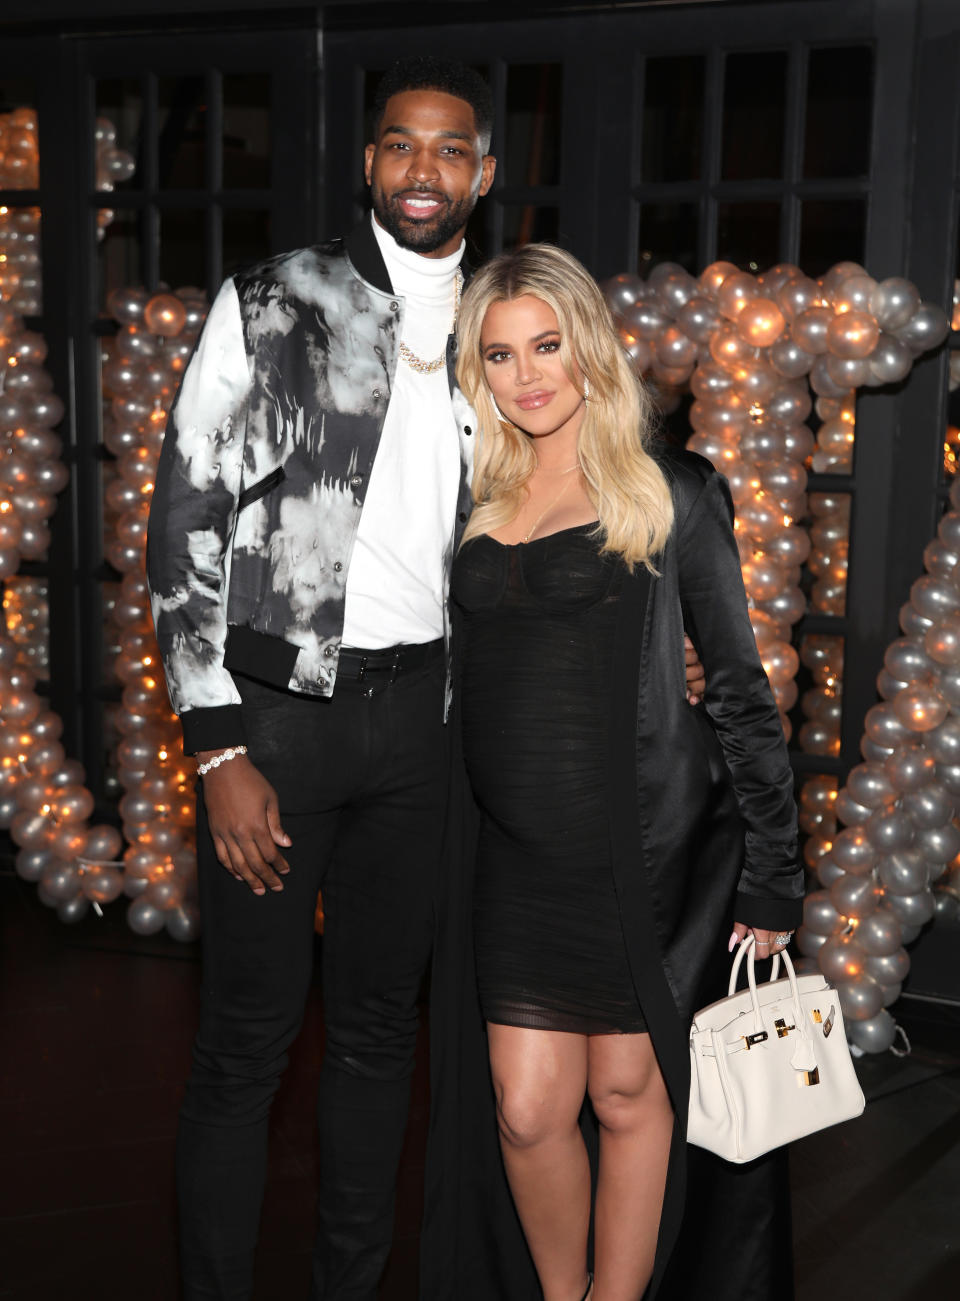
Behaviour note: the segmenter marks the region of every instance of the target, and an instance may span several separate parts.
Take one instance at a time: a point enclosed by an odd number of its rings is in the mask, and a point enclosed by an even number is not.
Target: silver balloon
[[[901,947],[893,953],[885,955],[868,956],[865,961],[865,971],[880,984],[886,986],[901,984],[906,977],[910,969],[910,960],[905,950]]]
[[[960,802],[960,764],[955,765],[938,763],[936,767],[937,782]]]
[[[872,875],[856,876],[845,874],[829,887],[829,898],[834,907],[841,916],[848,918],[860,918],[868,916],[877,909],[880,901],[880,893]]]
[[[935,620],[920,613],[912,603],[908,601],[899,610],[899,624],[904,633],[909,636],[924,636],[929,629],[934,626]]]
[[[872,808],[860,804],[853,798],[848,789],[843,789],[838,793],[835,805],[835,814],[838,820],[846,826],[860,825],[866,822],[871,814]]]
[[[931,920],[935,910],[935,903],[933,892],[928,888],[911,895],[887,894],[886,905],[900,921],[903,928],[917,928],[909,938],[914,938],[919,932],[919,928]],[[903,943],[909,943],[908,930],[904,929]]]
[[[127,910],[127,922],[133,932],[144,936],[156,933],[162,929],[166,922],[166,913],[144,897],[133,899]]]
[[[843,872],[862,876],[871,872],[877,857],[877,850],[868,837],[866,830],[860,827],[850,827],[839,833],[833,843],[832,856],[835,862]]]
[[[885,1010],[881,1010],[874,1016],[867,1020],[852,1021],[846,1028],[849,1040],[866,1053],[879,1053],[888,1050],[896,1040],[897,1026],[891,1015]]]
[[[200,914],[196,904],[184,903],[170,912],[166,915],[166,926],[169,934],[176,940],[183,942],[190,942],[199,938],[200,930]]]
[[[937,828],[945,824],[953,817],[955,801],[946,788],[932,782],[922,788],[905,793],[901,801],[901,806],[916,827],[922,829]]]
[[[896,796],[897,792],[884,767],[878,763],[863,763],[850,770],[847,779],[847,790],[852,798],[858,805],[871,809],[879,807]]]
[[[943,342],[949,332],[950,325],[947,316],[937,304],[923,302],[907,323],[895,330],[897,337],[909,347],[916,356],[931,350]]]
[[[801,926],[797,932],[795,938],[795,944],[800,953],[808,957],[813,957],[827,941],[828,937],[809,930],[806,926]],[[800,967],[795,963],[798,972]]]
[[[944,614],[957,612],[960,608],[960,593],[951,583],[933,575],[923,575],[912,584],[910,592],[910,601],[919,613],[935,621],[941,618]]]
[[[54,859],[43,872],[41,880],[44,891],[49,898],[59,903],[72,898],[77,894],[80,884],[80,873],[75,863],[67,863]]]
[[[892,277],[879,283],[871,298],[871,310],[881,328],[887,331],[897,330],[908,322],[920,306],[920,296],[915,286],[908,280],[898,277]]]
[[[884,905],[860,921],[856,929],[857,942],[865,953],[872,956],[882,956],[896,952],[902,941],[902,931],[899,919]]]
[[[906,378],[913,366],[913,355],[909,347],[897,337],[882,331],[878,342],[869,359],[869,366],[873,382],[880,385],[897,383]]]
[[[863,970],[866,956],[857,943],[844,935],[829,937],[817,953],[818,964],[824,975],[833,983],[854,978]]]
[[[928,887],[929,874],[926,862],[921,854],[915,850],[904,850],[880,857],[877,866],[877,877],[890,895],[912,895]]]
[[[900,998],[902,991],[902,984],[898,983],[890,985],[881,984],[881,988],[883,997],[883,1005],[885,1008],[890,1006]]]
[[[829,889],[835,881],[846,875],[843,868],[838,865],[830,854],[823,856],[816,865],[816,873],[819,883],[825,889]]]
[[[62,923],[71,924],[81,921],[90,909],[89,900],[82,894],[78,894],[71,898],[63,900],[57,904],[56,910],[58,918]]]
[[[16,873],[22,879],[29,882],[36,882],[40,880],[44,871],[49,867],[54,860],[51,852],[47,849],[22,848],[17,851],[14,864]]]
[[[960,832],[954,823],[949,822],[942,826],[923,829],[917,832],[913,846],[927,859],[932,862],[943,863],[952,862],[960,852]]]
[[[895,640],[888,646],[884,655],[884,667],[893,677],[909,683],[922,680],[930,680],[935,672],[937,665],[926,652],[924,640],[904,637]]]
[[[937,922],[943,921],[952,924],[960,919],[960,899],[950,891],[938,887],[934,890],[935,904],[935,917]]]
[[[809,893],[804,900],[803,921],[804,927],[813,933],[824,936],[832,935],[844,927],[844,919],[834,906],[826,889]]]
[[[883,1008],[883,993],[877,982],[864,974],[855,979],[838,981],[836,986],[845,1021],[864,1021],[876,1016]]]
[[[867,712],[864,722],[865,731],[870,740],[881,746],[892,748],[913,741],[915,737],[898,718],[891,705],[885,703],[873,706]]]
[[[874,810],[862,828],[874,849],[881,853],[890,853],[906,848],[912,844],[917,833],[910,819],[898,808],[894,807],[890,809],[882,808]]]
[[[936,762],[933,754],[929,752],[924,744],[915,743],[897,747],[894,753],[884,762],[884,770],[890,782],[897,791],[904,792],[921,789],[934,779],[936,771]]]
[[[952,764],[960,764],[960,718],[949,716],[938,727],[926,733],[923,739],[922,749],[930,754],[937,763]]]

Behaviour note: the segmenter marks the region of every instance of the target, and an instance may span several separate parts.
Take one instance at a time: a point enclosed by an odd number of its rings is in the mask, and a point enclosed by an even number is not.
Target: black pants
[[[327,1039],[319,1097],[321,1184],[312,1296],[319,1301],[373,1301],[392,1237],[396,1173],[407,1114],[417,1023],[417,995],[432,943],[434,891],[447,795],[448,751],[442,716],[443,662],[440,654],[430,664],[396,678],[374,674],[361,682],[338,680],[333,699],[311,699],[239,678],[250,758],[278,792],[281,820],[294,845],[284,852],[290,867],[282,892],[256,896],[218,864],[199,800],[198,863],[204,942],[201,1018],[180,1124],[177,1159],[185,1297],[239,1300],[251,1295],[253,1255],[265,1182],[268,1112],[299,1028],[311,979],[315,904],[319,888],[324,900],[323,987]]]

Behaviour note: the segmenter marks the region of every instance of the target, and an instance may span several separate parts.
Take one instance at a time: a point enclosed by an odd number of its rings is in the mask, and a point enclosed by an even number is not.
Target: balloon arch
[[[206,312],[202,292],[191,288],[151,295],[140,289],[114,290],[106,304],[118,327],[103,356],[104,443],[114,457],[105,486],[106,556],[122,578],[106,596],[107,642],[122,695],[111,716],[121,827],[88,824],[94,803],[80,764],[67,757],[59,741],[62,725],[34,689],[45,667],[46,609],[42,584],[16,576],[21,559],[42,559],[49,543],[47,521],[68,478],[54,429],[64,413],[44,364],[46,343],[20,319],[39,310],[38,211],[0,212],[0,440],[0,576],[4,581],[4,627],[0,634],[0,820],[17,844],[16,870],[67,923],[126,895],[128,925],[142,935],[162,930],[184,941],[198,935],[193,836],[193,762],[183,756],[177,720],[170,710],[151,622],[143,569],[146,522],[167,411]],[[843,492],[807,492],[807,469],[844,474],[852,468],[856,389],[904,380],[917,356],[941,344],[948,327],[945,314],[901,278],[876,282],[857,263],[841,262],[817,281],[784,264],[755,277],[720,261],[696,277],[674,264],[659,264],[646,279],[621,274],[604,286],[626,350],[668,411],[691,391],[689,446],[711,459],[728,477],[736,506],[736,527],[755,635],[784,723],[797,700],[801,660],[815,683],[804,695],[798,745],[811,753],[838,754],[843,639],[818,633],[791,645],[791,628],[807,610],[843,613],[850,510]],[[876,1052],[892,1044],[896,1026],[887,1011],[910,965],[904,946],[935,913],[960,909],[960,834],[953,822],[960,805],[960,490],[956,489],[901,618],[904,635],[890,646],[877,684],[884,701],[867,714],[862,764],[852,770],[843,789],[825,775],[808,778],[799,794],[807,861],[820,887],[808,895],[798,946],[836,982],[853,1041]],[[24,109],[0,117],[0,159],[35,156],[35,127]],[[105,121],[97,135],[100,189],[133,167]],[[801,586],[804,568],[812,579],[809,597]],[[816,406],[816,435],[806,422]]]

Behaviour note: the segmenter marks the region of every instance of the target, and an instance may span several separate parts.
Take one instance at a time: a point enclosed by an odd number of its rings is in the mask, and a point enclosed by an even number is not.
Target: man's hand
[[[698,658],[697,653],[690,638],[685,635],[684,639],[687,700],[692,706],[699,703],[705,688],[705,682],[704,669]]]
[[[238,879],[245,881],[256,895],[264,895],[267,887],[280,892],[284,887],[279,877],[290,869],[278,846],[290,846],[292,842],[281,826],[277,794],[246,756],[242,755],[207,772],[203,777],[203,791],[209,826],[219,862]],[[205,762],[221,751],[206,751],[196,754],[197,761]]]

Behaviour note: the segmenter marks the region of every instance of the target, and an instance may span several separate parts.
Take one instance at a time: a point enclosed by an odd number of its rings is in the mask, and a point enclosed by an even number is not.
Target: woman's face
[[[494,303],[488,308],[481,330],[481,347],[486,380],[496,403],[505,417],[533,438],[543,438],[562,433],[577,433],[585,412],[584,397],[563,368],[560,352],[561,337],[556,315],[550,306],[536,297],[526,295],[515,299]]]

